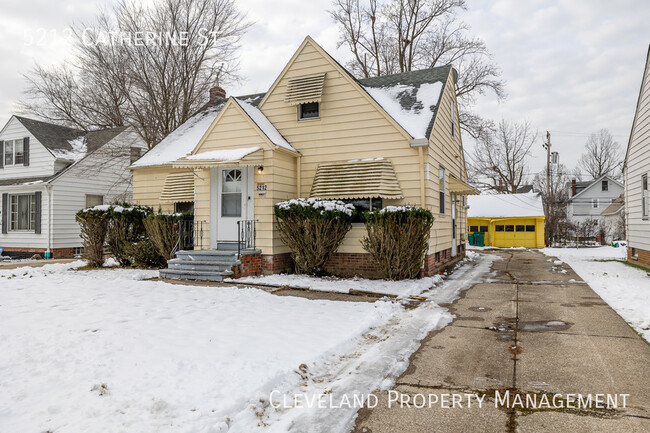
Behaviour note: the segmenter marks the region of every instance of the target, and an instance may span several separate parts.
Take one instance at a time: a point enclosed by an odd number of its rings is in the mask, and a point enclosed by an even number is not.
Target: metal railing
[[[175,256],[176,252],[180,250],[189,250],[197,248],[202,250],[203,230],[203,221],[185,220],[178,221],[178,240],[172,251],[172,256]]]
[[[255,220],[241,220],[237,221],[238,239],[238,257],[240,257],[242,249],[255,249]]]

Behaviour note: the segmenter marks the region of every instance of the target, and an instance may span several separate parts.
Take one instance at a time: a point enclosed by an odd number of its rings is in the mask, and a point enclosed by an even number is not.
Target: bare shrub
[[[295,263],[295,273],[314,275],[322,275],[324,271],[324,265],[332,254],[336,251],[351,227],[351,217],[355,207],[337,200],[327,200],[315,198],[304,199],[300,198],[279,203],[275,206],[275,210],[280,238],[291,251],[291,255]]]
[[[367,234],[361,242],[364,249],[371,255],[383,277],[392,280],[411,279],[417,277],[422,266],[424,258],[428,249],[428,243],[434,218],[431,212],[425,209],[409,206],[390,206],[383,209],[365,213],[365,222]]]
[[[81,237],[83,241],[83,252],[82,257],[88,261],[88,266],[95,267],[102,267],[104,263],[104,245],[106,240],[108,224],[108,215],[105,207],[101,206],[96,207],[79,211],[76,215],[76,221],[79,223],[81,231]]]
[[[158,214],[149,216],[144,219],[144,226],[148,237],[155,248],[165,261],[170,260],[174,249],[179,239],[179,222],[185,217],[180,214]]]

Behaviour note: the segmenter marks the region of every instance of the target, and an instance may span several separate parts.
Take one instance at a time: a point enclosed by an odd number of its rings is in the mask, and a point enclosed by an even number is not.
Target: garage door
[[[536,241],[536,225],[534,219],[515,219],[511,220],[498,221],[495,225],[494,242],[494,246],[499,247],[521,247],[534,248],[537,246]]]

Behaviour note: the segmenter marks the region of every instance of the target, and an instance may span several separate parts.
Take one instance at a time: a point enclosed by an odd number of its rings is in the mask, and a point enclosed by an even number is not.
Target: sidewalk
[[[428,408],[388,407],[388,393],[380,393],[377,408],[360,410],[355,431],[367,433],[396,432],[650,432],[650,346],[643,340],[566,265],[562,265],[566,273],[554,271],[546,256],[532,251],[516,250],[495,253],[504,259],[494,263],[495,276],[491,282],[478,284],[464,293],[463,297],[449,307],[457,317],[452,324],[429,336],[412,358],[409,368],[398,380],[393,390],[413,397],[418,394],[435,395],[474,393],[485,396],[482,406],[443,408],[438,405]],[[559,394],[628,394],[626,408],[609,409],[505,408],[494,404],[496,392],[518,394],[524,399]]]

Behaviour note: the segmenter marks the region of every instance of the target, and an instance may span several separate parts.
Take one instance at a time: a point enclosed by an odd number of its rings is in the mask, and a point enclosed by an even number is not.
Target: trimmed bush
[[[109,207],[107,212],[109,220],[108,221],[107,244],[111,253],[122,267],[130,266],[135,261],[133,256],[131,255],[132,249],[129,248],[130,244],[139,241],[145,234],[144,224],[143,220],[153,212],[151,208],[142,206],[133,206],[126,204],[117,204]]]
[[[185,219],[193,219],[192,214],[183,214],[179,213],[173,214],[166,214],[160,213],[158,214],[150,215],[144,219],[144,226],[148,237],[156,249],[158,253],[162,256],[165,261],[170,260],[172,252],[178,241],[179,237],[179,222]]]
[[[126,242],[124,246],[125,252],[130,259],[133,266],[144,268],[159,268],[165,266],[165,261],[156,248],[150,239],[143,235],[140,239],[132,242]]]
[[[432,213],[426,209],[410,206],[389,206],[383,209],[364,213],[367,236],[361,240],[363,248],[371,255],[384,278],[392,280],[411,279],[418,276],[427,251],[431,228],[434,220]]]
[[[104,246],[106,239],[108,227],[108,210],[110,206],[105,205],[101,205],[96,207],[78,211],[76,215],[76,221],[79,223],[81,231],[81,237],[83,241],[83,252],[82,257],[88,261],[88,265],[92,267],[102,267],[104,263]]]
[[[301,198],[281,202],[275,205],[274,210],[277,221],[280,238],[291,251],[291,255],[295,263],[295,273],[314,275],[322,275],[324,271],[323,267],[330,256],[336,251],[351,227],[351,219],[354,209],[352,205],[336,200],[328,200],[316,198]]]

